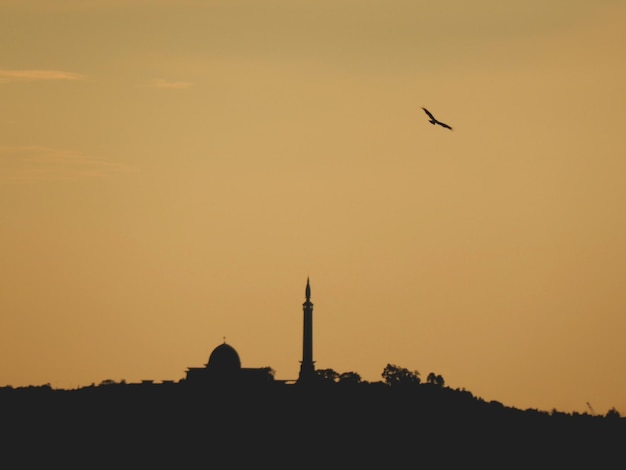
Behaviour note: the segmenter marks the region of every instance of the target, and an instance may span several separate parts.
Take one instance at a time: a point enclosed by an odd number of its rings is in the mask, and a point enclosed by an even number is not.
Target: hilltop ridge
[[[321,383],[309,386],[275,383],[253,387],[192,385],[181,383],[108,384],[71,390],[56,390],[49,387],[0,388],[0,409],[8,439],[4,441],[7,449],[33,464],[42,457],[47,462],[62,461],[67,464],[94,461],[118,462],[118,466],[173,465],[182,468],[202,462],[228,463],[231,468],[271,462],[277,468],[308,468],[324,465],[334,468],[353,468],[358,465],[415,463],[474,464],[495,468],[547,467],[588,463],[596,468],[603,462],[623,462],[622,448],[626,437],[626,420],[617,414],[602,416],[515,409],[494,401],[487,402],[465,390],[456,390],[432,384],[388,385],[381,382],[353,384]]]

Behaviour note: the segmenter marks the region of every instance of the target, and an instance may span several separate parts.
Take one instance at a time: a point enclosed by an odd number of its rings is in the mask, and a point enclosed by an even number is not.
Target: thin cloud
[[[76,152],[39,146],[22,146],[20,147],[0,147],[0,182],[27,182],[65,180],[75,180],[89,178],[100,178],[119,173],[127,173],[134,169],[130,166],[91,157]]]
[[[31,81],[69,80],[80,80],[84,78],[84,76],[76,73],[54,70],[0,70],[0,82]]]
[[[170,81],[162,79],[155,79],[148,82],[148,86],[155,88],[172,89],[181,89],[188,88],[192,86],[192,82],[176,81]]]

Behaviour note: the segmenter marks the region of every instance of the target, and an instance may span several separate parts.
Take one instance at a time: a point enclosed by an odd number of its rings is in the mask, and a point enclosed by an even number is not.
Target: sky
[[[474,1],[370,0],[0,0],[0,386],[51,385],[56,388],[76,388],[104,381],[181,380],[189,367],[205,365],[212,350],[225,341],[238,351],[243,367],[272,367],[277,379],[296,380],[302,357],[303,302],[309,277],[313,304],[313,354],[316,368],[358,373],[365,381],[379,381],[386,364],[443,376],[446,385],[521,409],[605,414],[612,407],[626,416],[626,86],[626,2],[614,0],[478,0]],[[423,106],[454,130],[429,124]]]

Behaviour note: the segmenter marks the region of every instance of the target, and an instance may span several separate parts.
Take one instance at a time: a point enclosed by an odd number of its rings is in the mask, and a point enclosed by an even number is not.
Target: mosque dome
[[[231,346],[225,343],[218,345],[212,352],[207,363],[207,368],[217,371],[226,372],[241,370],[241,362],[237,351]]]

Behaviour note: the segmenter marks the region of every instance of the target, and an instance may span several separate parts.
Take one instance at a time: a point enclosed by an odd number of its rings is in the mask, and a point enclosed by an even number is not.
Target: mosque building
[[[274,371],[271,367],[253,368],[246,368],[242,367],[239,355],[235,349],[225,341],[219,345],[211,352],[208,362],[202,367],[189,367],[186,372],[185,382],[191,384],[217,385],[221,384],[236,385],[255,385],[280,382],[284,383],[289,381],[277,381],[274,377]],[[311,300],[311,289],[308,277],[305,292],[305,301],[303,305],[303,350],[299,376],[296,383],[300,384],[313,382],[317,378],[313,356],[313,304]]]

